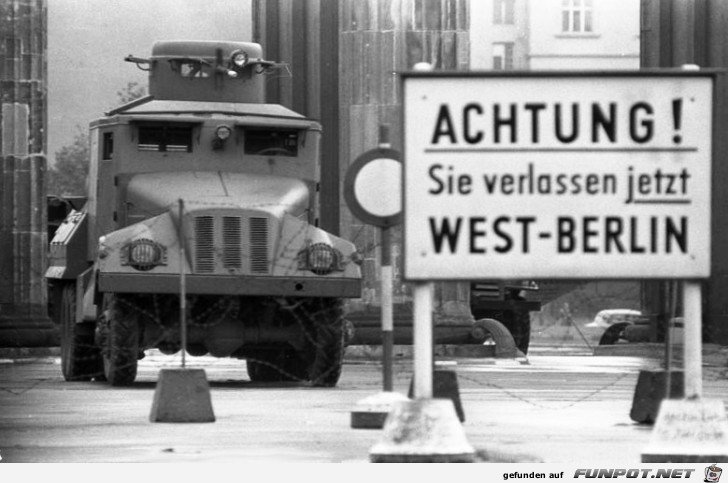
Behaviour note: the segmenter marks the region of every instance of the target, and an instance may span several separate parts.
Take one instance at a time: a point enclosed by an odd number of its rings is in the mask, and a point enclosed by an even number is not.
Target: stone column
[[[340,81],[339,97],[340,113],[340,178],[344,179],[348,167],[361,153],[379,146],[379,125],[388,124],[392,148],[401,151],[401,100],[399,72],[410,70],[419,62],[429,62],[435,70],[467,70],[469,66],[469,16],[467,0],[347,0],[340,3],[339,71]],[[380,265],[378,229],[361,223],[351,214],[341,197],[341,236],[354,242],[365,256],[363,267],[364,279],[362,298],[351,305],[351,317],[358,325],[377,324],[381,298],[379,292]],[[434,298],[434,320],[436,325],[455,324],[470,324],[472,320],[469,307],[469,288],[467,283],[437,283]],[[402,282],[400,266],[402,247],[401,229],[397,227],[392,230],[392,261],[394,281],[395,326],[412,323],[412,296],[408,285]]]
[[[45,135],[46,115],[46,0],[8,0],[0,3],[0,30],[3,34],[0,50],[1,135],[0,194],[0,347],[48,346],[57,344],[57,332],[47,315],[47,290],[44,276],[47,262],[46,181]]]

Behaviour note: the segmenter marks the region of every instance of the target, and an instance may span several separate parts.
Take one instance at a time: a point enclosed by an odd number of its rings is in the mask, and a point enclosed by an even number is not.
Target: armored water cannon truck
[[[73,210],[58,228],[50,245],[50,266],[47,273],[56,320],[62,333],[62,371],[66,380],[104,379],[113,385],[126,385],[135,381],[138,361],[147,349],[156,348],[166,354],[178,353],[184,343],[189,354],[246,359],[248,374],[253,381],[298,380],[321,386],[335,386],[340,376],[345,342],[342,301],[361,296],[360,258],[353,244],[319,228],[320,124],[280,105],[264,103],[265,74],[281,65],[263,59],[260,46],[254,43],[197,41],[157,41],[149,58],[129,56],[126,60],[149,72],[149,95],[115,109],[90,124],[91,156],[87,202],[81,210]]]

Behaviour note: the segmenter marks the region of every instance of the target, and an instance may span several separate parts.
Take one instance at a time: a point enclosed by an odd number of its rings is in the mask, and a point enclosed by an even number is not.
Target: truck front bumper
[[[325,297],[348,298],[359,298],[361,294],[361,280],[348,278],[313,278],[303,277],[299,278],[279,277],[238,277],[190,274],[185,276],[185,290],[187,294],[221,295],[265,296]],[[98,276],[98,291],[103,292],[126,293],[180,293],[181,284],[180,275],[164,274],[107,273],[101,272]]]

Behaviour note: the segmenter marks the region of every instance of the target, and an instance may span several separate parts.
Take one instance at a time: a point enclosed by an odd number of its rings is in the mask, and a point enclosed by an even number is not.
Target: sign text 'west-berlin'
[[[407,75],[404,80],[405,140],[404,181],[405,278],[416,280],[467,280],[489,278],[634,278],[707,277],[710,270],[710,175],[713,81],[710,75],[612,74],[606,75],[465,76]]]

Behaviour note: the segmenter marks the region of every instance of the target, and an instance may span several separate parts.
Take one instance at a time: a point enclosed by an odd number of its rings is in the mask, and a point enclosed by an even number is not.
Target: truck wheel
[[[104,374],[109,383],[114,386],[130,385],[134,382],[137,372],[139,345],[139,325],[137,317],[130,308],[129,302],[118,295],[106,295],[104,302],[106,309],[101,323],[106,324],[105,346],[102,351],[103,355]]]
[[[624,323],[617,323],[607,328],[601,337],[599,341],[599,345],[612,345],[616,343],[621,337],[623,339],[624,331],[628,324]]]
[[[100,377],[103,372],[100,350],[94,343],[94,325],[90,323],[75,323],[76,301],[76,288],[74,283],[67,283],[62,289],[59,313],[61,344],[61,368],[65,381],[88,381],[95,377]]]
[[[306,375],[302,369],[302,362],[296,353],[291,348],[286,348],[272,355],[259,356],[254,359],[246,359],[246,365],[249,377],[254,382],[270,382],[293,381],[300,381],[306,379]]]
[[[312,385],[319,387],[334,387],[338,382],[342,371],[343,361],[343,355],[345,348],[344,339],[343,308],[341,300],[335,299],[322,299],[313,303],[304,305],[303,309],[306,322],[308,347],[304,359],[308,361],[308,377]]]
[[[256,382],[276,382],[281,380],[281,373],[267,361],[255,361],[247,358],[246,365],[248,374],[251,381]]]

